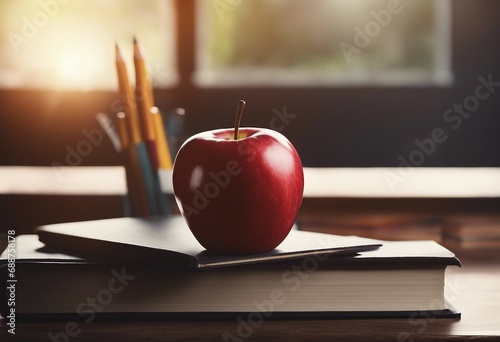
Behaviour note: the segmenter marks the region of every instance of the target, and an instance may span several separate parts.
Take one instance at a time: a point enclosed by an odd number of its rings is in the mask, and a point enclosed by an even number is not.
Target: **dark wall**
[[[480,101],[478,108],[455,129],[456,121],[446,122],[443,117],[444,112],[474,93],[479,75],[500,82],[500,25],[498,21],[500,2],[495,0],[453,0],[453,71],[456,79],[451,87],[357,87],[335,88],[203,89],[195,88],[189,83],[193,66],[193,1],[180,0],[178,4],[179,15],[178,22],[182,33],[178,42],[180,72],[184,81],[175,89],[155,90],[156,103],[162,108],[184,107],[187,112],[187,134],[210,129],[231,126],[238,100],[242,98],[248,101],[242,125],[270,127],[274,107],[281,111],[285,105],[289,113],[296,115],[282,131],[296,146],[306,166],[399,166],[399,155],[406,159],[418,148],[414,141],[428,139],[436,128],[441,128],[448,139],[436,146],[435,150],[423,159],[421,166],[500,166],[500,87],[496,87],[488,99]],[[81,130],[91,130],[98,127],[94,117],[97,112],[110,113],[117,96],[114,92],[91,93],[78,93],[1,90],[0,95],[0,165],[51,165],[54,161],[64,164],[69,148],[75,148],[85,137]],[[108,140],[103,140],[89,155],[82,158],[81,165],[114,165],[119,163],[119,159]]]

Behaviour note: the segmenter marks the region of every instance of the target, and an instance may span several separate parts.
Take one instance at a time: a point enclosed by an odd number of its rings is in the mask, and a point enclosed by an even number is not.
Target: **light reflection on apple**
[[[266,163],[269,168],[275,170],[280,170],[281,174],[291,173],[293,170],[294,159],[288,150],[287,152],[282,145],[270,145],[265,151],[263,156]]]
[[[197,189],[201,186],[203,175],[203,170],[200,166],[196,166],[193,170],[191,174],[190,182],[190,186],[192,190],[196,190]]]

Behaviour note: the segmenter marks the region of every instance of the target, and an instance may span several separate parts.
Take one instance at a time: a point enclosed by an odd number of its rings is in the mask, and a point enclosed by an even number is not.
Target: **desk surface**
[[[173,340],[188,341],[196,340],[225,341],[247,341],[251,340],[268,341],[325,341],[329,340],[350,341],[377,341],[382,340],[403,342],[420,340],[441,341],[445,339],[456,341],[468,340],[481,341],[500,341],[500,255],[499,251],[479,252],[455,252],[464,264],[462,268],[452,267],[447,270],[448,298],[452,298],[452,303],[462,314],[461,320],[451,319],[436,319],[432,317],[417,320],[401,319],[325,320],[267,320],[260,326],[252,330],[238,330],[239,322],[235,320],[201,322],[187,321],[157,321],[127,322],[117,321],[82,323],[78,326],[82,331],[76,336],[64,341],[169,341]],[[55,334],[65,328],[66,321],[54,322],[16,323],[16,338],[25,341],[51,341],[47,335],[51,332]],[[7,333],[8,327],[3,323],[0,327],[0,341],[12,336]]]

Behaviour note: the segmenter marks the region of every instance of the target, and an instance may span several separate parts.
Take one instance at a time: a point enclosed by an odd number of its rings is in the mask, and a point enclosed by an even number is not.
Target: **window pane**
[[[447,84],[451,81],[450,60],[450,3],[445,0],[427,0],[402,2],[390,0],[269,0],[235,1],[222,0],[208,1],[198,0],[198,48],[196,80],[202,85],[235,84],[309,84]]]
[[[114,61],[114,43],[118,42],[130,68],[130,77],[133,81],[132,64],[132,39],[135,34],[142,45],[154,84],[159,87],[170,85],[176,81],[174,53],[174,31],[175,27],[172,2],[164,0],[87,0],[83,1],[55,0],[18,0],[0,2],[0,87],[15,88],[36,88],[89,90],[96,89],[116,89],[117,85]]]

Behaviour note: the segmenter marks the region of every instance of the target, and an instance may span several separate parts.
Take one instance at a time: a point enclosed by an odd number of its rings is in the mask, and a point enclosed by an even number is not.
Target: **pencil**
[[[134,60],[136,83],[136,101],[143,134],[147,147],[150,159],[154,168],[158,169],[158,158],[157,145],[155,135],[155,131],[150,113],[150,108],[154,105],[154,101],[151,84],[147,73],[145,61],[137,39],[134,35],[133,41],[134,49]]]
[[[113,125],[111,120],[107,114],[103,113],[98,113],[96,116],[96,120],[97,120],[102,130],[105,131],[116,152],[121,153],[121,144],[119,135],[116,130],[116,129]]]
[[[130,134],[131,142],[136,144],[142,141],[142,138],[140,130],[140,126],[134,97],[130,86],[126,69],[125,63],[119,48],[118,44],[115,45],[116,59],[116,66],[118,78],[119,85],[119,89],[121,100],[125,106],[125,114],[126,116]]]
[[[168,145],[166,133],[164,127],[161,113],[157,107],[151,107],[151,116],[153,120],[156,135],[158,152],[159,166],[160,169],[172,169],[172,160],[170,151]]]
[[[139,171],[133,173],[137,178],[138,185],[138,190],[141,194],[140,199],[144,198],[144,192],[147,199],[148,210],[142,214],[146,215],[153,214],[158,214],[153,177],[153,173],[150,160],[147,149],[141,135],[140,125],[134,98],[128,79],[125,63],[121,54],[118,44],[115,45],[116,55],[116,66],[119,84],[120,95],[125,104],[125,116],[127,124],[127,128],[130,135],[130,155],[131,169]]]
[[[146,63],[137,39],[134,35],[133,41],[134,49],[134,61],[136,81],[136,99],[138,107],[139,116],[141,120],[145,140],[153,170],[152,180],[153,180],[156,198],[159,214],[170,214],[169,203],[165,195],[162,190],[158,170],[160,167],[160,156],[164,155],[162,137],[164,133],[155,129],[155,125],[150,111],[154,104],[154,98],[151,84],[147,72]],[[160,136],[160,140],[158,140],[157,136]]]
[[[119,112],[117,115],[119,130],[119,135],[121,143],[121,150],[122,162],[125,168],[128,194],[125,199],[128,199],[128,205],[125,206],[125,213],[130,212],[131,216],[138,216],[147,215],[149,210],[147,204],[147,198],[141,198],[141,192],[138,188],[138,184],[136,180],[140,177],[137,173],[138,170],[134,170],[131,160],[132,158],[130,148],[130,140],[126,120],[125,112]],[[145,194],[143,191],[143,197]]]
[[[161,120],[161,114],[158,115],[160,121],[158,123],[152,114],[152,110],[158,111],[154,104],[154,99],[152,87],[147,73],[146,62],[138,41],[135,35],[133,40],[134,50],[134,61],[136,81],[136,99],[138,108],[139,116],[141,120],[143,132],[148,150],[153,169],[153,178],[158,208],[160,214],[170,214],[169,202],[162,190],[158,170],[162,168],[172,168],[170,153],[163,126]]]
[[[136,95],[138,94],[139,111],[147,141],[150,139],[153,140],[148,146],[151,158],[157,168],[172,169],[172,162],[170,152],[168,146],[168,141],[165,136],[166,132],[164,131],[163,124],[159,126],[156,121],[151,114],[154,110],[159,110],[155,107],[154,98],[150,81],[146,69],[146,64],[137,38],[134,36],[133,42],[134,44],[134,63],[136,70]],[[162,123],[161,116],[159,116],[160,123]]]

